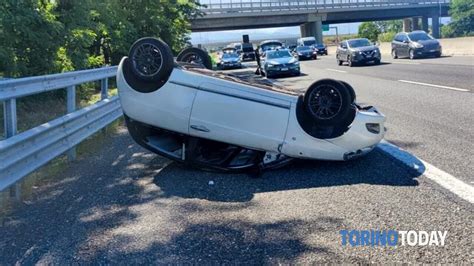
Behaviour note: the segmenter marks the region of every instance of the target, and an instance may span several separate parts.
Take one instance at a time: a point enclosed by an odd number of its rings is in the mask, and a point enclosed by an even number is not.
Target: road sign
[[[329,31],[329,24],[323,24],[322,27],[323,31],[326,31],[324,32]]]

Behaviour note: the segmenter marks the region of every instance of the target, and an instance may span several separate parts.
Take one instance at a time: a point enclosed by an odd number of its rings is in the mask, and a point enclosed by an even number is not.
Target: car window
[[[394,37],[394,41],[401,42],[402,40],[402,35],[400,34],[398,34]]]
[[[312,49],[310,47],[306,46],[299,46],[298,48],[297,46],[297,51],[309,51]]]
[[[286,51],[271,51],[267,52],[267,57],[268,59],[272,59],[288,57],[292,57],[292,56],[289,52],[289,51],[284,50]]]
[[[411,41],[417,42],[418,41],[430,40],[433,39],[432,37],[427,34],[423,32],[413,32],[409,34],[408,35]]]
[[[344,49],[347,48],[347,43],[345,42],[341,42],[340,47]]]
[[[235,53],[224,53],[222,57],[223,58],[235,58],[239,57],[239,55]]]
[[[372,44],[366,39],[356,39],[358,40],[353,40],[347,41],[347,42],[351,48],[356,48],[360,47],[371,46]]]

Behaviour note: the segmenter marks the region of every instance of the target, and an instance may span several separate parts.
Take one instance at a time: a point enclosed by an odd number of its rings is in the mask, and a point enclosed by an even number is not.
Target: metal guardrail
[[[5,139],[0,141],[0,191],[10,186],[59,155],[69,151],[68,156],[73,160],[75,156],[75,146],[85,139],[117,119],[122,115],[120,104],[117,96],[108,98],[108,78],[116,76],[117,66],[104,68],[25,78],[0,81],[0,99],[4,104]],[[22,97],[56,89],[67,89],[67,110],[68,114],[21,133],[17,135],[16,99]],[[76,85],[97,80],[101,80],[101,101],[92,105],[76,111]]]
[[[440,5],[449,4],[451,0],[436,0],[428,1],[406,0],[201,0],[200,3],[206,6],[200,9],[207,15],[202,18],[209,16],[236,16],[251,13],[257,13],[287,11],[323,10],[329,11],[332,10],[336,11],[342,9],[356,9],[402,7],[417,7],[425,5]]]

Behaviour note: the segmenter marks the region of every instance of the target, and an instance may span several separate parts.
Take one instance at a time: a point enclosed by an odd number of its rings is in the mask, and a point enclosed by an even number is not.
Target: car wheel
[[[415,51],[414,50],[410,50],[409,53],[409,58],[412,60],[416,59]]]
[[[323,54],[328,55],[328,52],[327,51]]]
[[[304,96],[304,107],[307,113],[318,123],[322,125],[336,125],[342,122],[349,115],[352,104],[351,101],[351,95],[349,90],[345,85],[338,81],[330,79],[323,79],[312,84],[306,92]]]
[[[343,62],[337,57],[336,56],[337,62],[337,63],[340,67],[341,66]]]
[[[398,56],[395,48],[394,50],[393,48],[392,53],[392,58],[394,59],[398,59]]]
[[[350,55],[347,59],[348,65],[349,67],[353,67],[353,64],[351,56]]]
[[[129,53],[129,57],[132,73],[139,80],[149,82],[167,80],[173,70],[174,64],[172,51],[166,43],[161,40],[154,38],[147,37],[137,40],[131,47]]]
[[[437,58],[440,58],[442,54],[443,53],[439,52],[435,54],[436,59]]]
[[[374,64],[375,62],[375,65],[380,65],[381,64],[381,60],[375,60]]]
[[[355,103],[356,99],[356,94],[354,89],[351,85],[344,81],[338,81],[341,83],[347,88],[350,94],[351,98],[351,103]]]
[[[194,47],[188,47],[190,48],[186,48],[179,53],[177,57],[177,61],[180,62],[190,63],[203,65],[204,67],[208,69],[212,69],[212,62],[210,57],[207,52],[198,48]]]

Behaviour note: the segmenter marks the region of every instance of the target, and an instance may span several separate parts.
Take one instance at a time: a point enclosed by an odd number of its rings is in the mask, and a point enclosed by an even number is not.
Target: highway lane
[[[335,63],[334,55],[326,57],[321,57],[317,62],[318,67],[326,69],[332,69],[370,77],[391,80],[405,80],[426,83],[451,87],[474,91],[474,84],[473,80],[474,74],[474,56],[457,57],[430,58],[413,60],[405,59],[394,59],[383,57],[381,65],[375,67],[370,65],[366,66],[357,66],[349,69],[348,65],[339,66]]]
[[[302,92],[315,80],[322,78],[333,78],[346,81],[354,86],[360,103],[374,105],[386,115],[388,131],[386,139],[406,149],[416,155],[464,181],[469,184],[474,184],[474,128],[473,124],[474,110],[474,94],[470,92],[462,92],[421,85],[398,82],[398,75],[403,76],[413,75],[410,79],[426,83],[449,86],[472,87],[474,76],[468,74],[474,67],[471,63],[470,58],[444,58],[431,60],[449,60],[436,64],[404,65],[398,64],[358,67],[350,68],[346,66],[338,67],[331,56],[315,61],[302,61],[302,70],[305,74],[300,77],[278,79],[278,82]],[[460,74],[464,79],[453,83],[444,70],[452,66],[464,69]],[[429,73],[424,72],[427,66],[431,68]],[[398,73],[395,77],[392,73]]]

